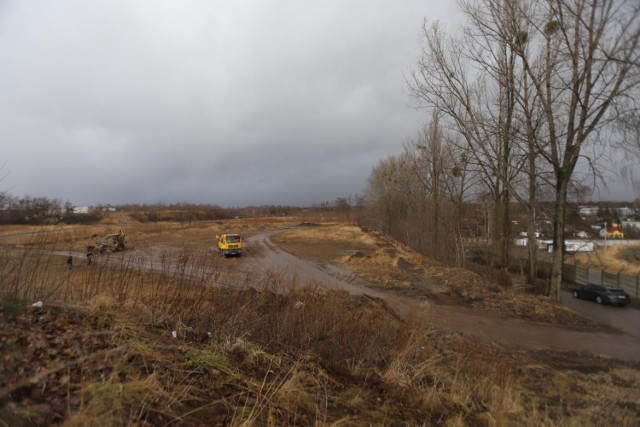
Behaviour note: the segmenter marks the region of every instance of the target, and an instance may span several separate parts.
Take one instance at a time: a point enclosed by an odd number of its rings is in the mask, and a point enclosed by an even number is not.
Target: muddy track
[[[422,322],[435,328],[477,337],[513,347],[540,350],[548,349],[578,352],[584,352],[640,362],[640,337],[626,333],[616,334],[601,332],[589,332],[572,330],[558,326],[535,323],[518,319],[505,319],[467,308],[429,304],[408,297],[369,288],[366,284],[349,273],[334,266],[320,266],[314,263],[297,257],[278,248],[270,239],[272,232],[255,235],[246,240],[259,248],[260,257],[245,257],[242,264],[257,266],[264,269],[272,269],[293,279],[299,284],[312,286],[320,285],[343,290],[356,295],[365,295],[383,300],[400,317]]]

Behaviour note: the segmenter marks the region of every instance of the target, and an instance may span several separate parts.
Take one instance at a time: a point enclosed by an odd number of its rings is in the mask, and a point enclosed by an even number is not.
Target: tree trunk
[[[532,287],[535,286],[535,283],[537,275],[537,247],[536,226],[537,217],[536,213],[537,207],[537,199],[536,190],[537,178],[535,160],[536,159],[535,150],[531,143],[532,139],[529,139],[529,151],[528,155],[529,167],[529,194],[528,207],[527,211],[529,224],[528,227],[528,256],[529,269],[527,279],[527,284]]]
[[[536,223],[535,206],[533,206],[532,209],[529,209],[528,218],[529,223],[528,228],[528,267],[527,284],[531,287],[535,286],[535,282],[537,275],[537,250],[536,227]]]
[[[566,201],[568,185],[568,180],[560,173],[556,179],[555,203],[554,222],[553,249],[551,275],[548,292],[550,299],[555,302],[561,302],[562,276],[562,272],[564,259],[565,243],[564,239],[565,235]]]
[[[510,200],[508,188],[505,184],[502,199],[502,218],[501,223],[500,258],[501,265],[503,269],[508,269],[510,264],[511,234],[510,205]]]

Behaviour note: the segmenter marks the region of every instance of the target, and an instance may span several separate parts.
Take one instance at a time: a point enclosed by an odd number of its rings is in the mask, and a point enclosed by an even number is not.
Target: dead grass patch
[[[437,303],[469,306],[504,317],[512,317],[582,328],[601,329],[600,325],[560,305],[551,303],[547,298],[503,286],[468,269],[448,267],[415,252],[382,234],[363,230],[359,226],[329,225],[288,230],[274,237],[278,244],[299,256],[336,263],[346,267],[371,286],[398,292],[408,293],[415,297],[428,299]]]
[[[573,263],[586,267],[592,267],[606,271],[616,273],[623,273],[629,275],[636,275],[640,274],[640,245],[634,246],[624,246],[598,247],[592,252],[578,253],[566,262]]]
[[[256,280],[219,273],[213,277],[196,248],[169,252],[154,272],[139,271],[134,258],[123,257],[114,262],[66,270],[64,258],[36,250],[14,253],[0,261],[0,344],[4,352],[0,367],[0,417],[8,425],[58,424],[77,425],[431,425],[633,425],[639,406],[639,366],[616,361],[547,352],[536,354],[511,354],[502,348],[454,334],[443,334],[401,321],[379,301],[321,289],[294,290],[276,276]],[[393,270],[424,278],[430,268],[440,283],[468,273],[440,271],[442,267],[425,259],[424,266],[409,252],[386,241],[379,254]],[[378,251],[363,239],[359,248],[336,255],[364,265],[365,256],[377,257]],[[335,240],[349,248],[358,238],[348,234]],[[36,297],[44,301],[42,310],[30,307]],[[598,407],[595,399],[608,396]]]

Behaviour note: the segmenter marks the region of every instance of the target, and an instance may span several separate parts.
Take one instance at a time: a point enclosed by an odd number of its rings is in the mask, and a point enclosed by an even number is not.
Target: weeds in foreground
[[[223,270],[206,252],[168,250],[147,256],[102,257],[90,266],[80,265],[68,272],[63,257],[44,250],[9,254],[2,262],[2,334],[5,353],[2,373],[25,371],[23,382],[8,374],[1,376],[0,419],[11,421],[11,425],[39,425],[63,422],[67,425],[219,425],[358,425],[363,424],[532,425],[530,415],[535,412],[537,424],[549,425],[569,419],[569,413],[544,410],[549,401],[524,399],[514,359],[499,348],[430,330],[427,325],[413,325],[400,321],[378,301],[320,288],[295,289],[274,273],[259,276]],[[633,408],[620,412],[620,425],[629,425]],[[44,307],[24,309],[36,300],[43,301]]]

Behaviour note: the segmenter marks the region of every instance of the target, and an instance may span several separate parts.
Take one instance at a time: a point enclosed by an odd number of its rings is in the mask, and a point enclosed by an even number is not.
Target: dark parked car
[[[574,298],[581,298],[593,300],[600,304],[605,303],[620,305],[629,304],[630,302],[630,295],[622,289],[607,286],[593,285],[584,285],[583,287],[572,289],[572,294]]]

